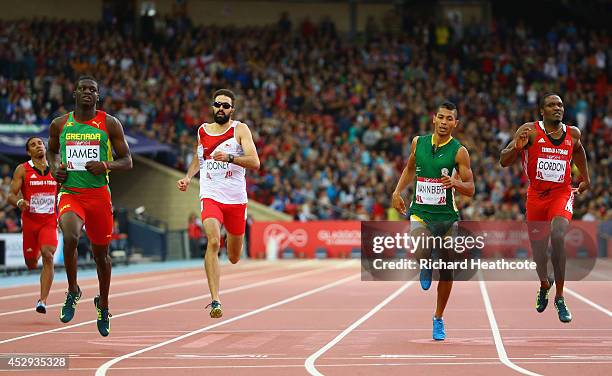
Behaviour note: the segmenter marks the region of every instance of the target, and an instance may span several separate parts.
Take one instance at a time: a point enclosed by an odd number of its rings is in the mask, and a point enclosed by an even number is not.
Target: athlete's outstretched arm
[[[50,126],[50,133],[48,141],[47,155],[46,155],[50,170],[52,175],[59,184],[63,183],[67,177],[67,173],[66,166],[61,165],[60,149],[59,140],[61,123],[62,125],[66,122],[68,115],[64,115],[54,119]]]
[[[473,177],[473,173],[471,169],[469,153],[465,147],[461,147],[458,151],[455,159],[460,180],[453,177],[445,176],[442,177],[442,181],[444,188],[454,188],[462,195],[471,197],[475,194],[475,189]]]
[[[524,123],[516,132],[514,138],[508,145],[506,148],[501,151],[500,159],[500,163],[502,167],[506,167],[512,165],[516,160],[520,151],[527,147],[530,143],[531,135],[532,130],[531,123]]]
[[[575,127],[570,127],[570,134],[577,140],[574,145],[573,150],[572,158],[578,169],[581,175],[582,179],[578,187],[574,189],[574,192],[579,193],[579,194],[590,188],[590,178],[586,154],[585,150],[581,142],[581,133],[579,129]]]
[[[237,136],[237,140],[242,147],[244,154],[241,156],[234,156],[231,162],[242,167],[250,169],[260,169],[260,162],[254,142],[250,131],[247,125],[243,123],[239,123],[236,128]],[[219,161],[230,162],[230,158],[229,154],[221,152],[215,152],[213,156],[213,160]]]
[[[406,207],[402,197],[401,196],[402,192],[404,192],[408,186],[413,180],[415,175],[416,170],[416,166],[415,153],[418,136],[415,136],[412,141],[411,145],[411,149],[408,161],[402,173],[395,189],[392,195],[392,206],[397,210],[403,215],[406,215]]]
[[[124,133],[123,128],[119,120],[113,116],[107,115],[106,119],[106,123],[110,141],[116,156],[116,158],[112,161],[101,162],[97,161],[90,161],[86,163],[86,169],[94,175],[100,175],[106,173],[107,170],[128,170],[132,168],[132,160],[128,145]]]
[[[15,170],[13,177],[11,182],[9,195],[7,199],[8,203],[16,207],[19,206],[20,210],[24,210],[30,204],[25,200],[21,200],[20,195],[19,194],[23,183],[23,179],[25,174],[25,170],[23,166],[19,165]],[[19,202],[19,205],[16,204]]]

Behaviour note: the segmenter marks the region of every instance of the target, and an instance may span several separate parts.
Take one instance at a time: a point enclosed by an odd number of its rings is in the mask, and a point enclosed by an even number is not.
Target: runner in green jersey
[[[132,168],[132,161],[121,123],[116,118],[96,109],[99,98],[97,81],[91,77],[82,77],[77,80],[75,94],[75,111],[54,119],[50,127],[49,145],[47,155],[51,172],[56,180],[61,184],[58,208],[60,226],[63,234],[64,250],[64,261],[68,283],[68,290],[65,302],[60,312],[60,320],[65,323],[71,321],[74,316],[76,306],[81,296],[81,291],[77,283],[77,246],[84,224],[92,246],[93,254],[96,262],[99,282],[99,295],[94,298],[94,304],[97,311],[97,325],[99,333],[103,336],[108,336],[110,329],[110,316],[108,308],[108,299],[112,266],[108,247],[111,240],[113,227],[112,206],[108,184],[108,172],[112,170],[127,170]],[[112,149],[116,152],[116,159],[113,160]]]
[[[433,117],[434,133],[426,136],[415,136],[412,142],[410,156],[392,196],[392,206],[402,214],[406,216],[406,207],[401,195],[410,183],[414,181],[414,192],[410,208],[410,218],[413,237],[444,236],[452,231],[453,225],[459,218],[454,196],[455,191],[470,198],[475,191],[468,150],[452,137],[452,132],[458,123],[456,106],[450,102],[443,102]],[[449,298],[453,283],[452,270],[440,269],[440,278],[437,289],[437,304],[433,319],[433,340],[444,340],[446,336],[444,328],[443,313]],[[431,284],[432,272],[430,268],[422,268],[420,275],[422,289],[428,290]],[[431,250],[422,248],[417,251],[417,258],[430,258]],[[450,260],[449,250],[439,249],[439,257],[445,261]]]

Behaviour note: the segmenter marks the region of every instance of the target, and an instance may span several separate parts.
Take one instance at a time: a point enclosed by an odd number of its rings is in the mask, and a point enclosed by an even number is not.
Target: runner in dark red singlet
[[[555,305],[561,322],[570,322],[572,317],[563,297],[566,258],[563,241],[573,214],[573,194],[579,194],[591,187],[585,150],[580,140],[581,134],[579,129],[563,123],[564,107],[560,95],[549,93],[542,96],[539,104],[542,121],[523,124],[517,131],[514,138],[502,152],[500,162],[503,167],[510,166],[521,156],[523,168],[529,179],[526,207],[526,218],[528,223],[532,248],[541,285],[536,299],[536,311],[544,312],[548,302],[548,294],[553,282],[557,284],[555,298]],[[572,162],[577,166],[582,180],[576,189],[571,186],[571,168]],[[551,259],[554,271],[554,279],[549,279],[547,270],[549,238],[552,245]]]

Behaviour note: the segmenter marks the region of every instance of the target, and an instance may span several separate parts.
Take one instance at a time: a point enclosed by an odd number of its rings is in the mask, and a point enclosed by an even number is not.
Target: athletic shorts
[[[83,220],[85,225],[87,236],[93,245],[107,245],[112,241],[113,223],[113,216],[111,198],[107,187],[80,189],[70,188],[66,188],[77,192],[73,193],[61,192],[58,205],[60,220],[63,214],[69,212],[73,212]]]
[[[33,219],[22,216],[23,248],[24,259],[29,260],[37,260],[40,256],[42,246],[48,246],[57,247],[57,222],[55,214],[47,216],[50,217],[41,221],[39,218]]]
[[[422,228],[426,228],[431,235],[436,236],[456,236],[458,228],[457,220],[453,219],[449,220],[432,220],[424,219],[425,216],[416,214],[410,214],[410,227],[412,231]]]
[[[452,221],[426,222],[419,216],[414,214],[410,216],[410,223],[411,233],[414,234],[418,230],[423,228],[427,229],[427,235],[420,235],[427,237],[431,236],[438,237],[445,239],[448,237],[456,237],[458,234],[458,222]],[[454,261],[457,255],[450,249],[439,248],[441,249],[430,249],[431,253],[430,258],[442,260],[448,262]],[[454,278],[454,273],[453,269],[442,268],[438,269],[439,275],[439,280],[444,281],[452,281]],[[421,241],[425,241],[424,237]]]
[[[247,204],[224,204],[208,198],[201,198],[201,210],[202,222],[208,218],[216,218],[221,224],[225,226],[227,233],[234,235],[241,235],[245,233],[246,223],[246,218],[247,212],[246,210]]]
[[[571,220],[573,213],[573,204],[574,196],[571,191],[563,191],[561,192],[548,193],[544,195],[536,193],[528,194],[526,204],[526,217],[527,221],[541,221],[550,222],[555,216],[560,216]]]

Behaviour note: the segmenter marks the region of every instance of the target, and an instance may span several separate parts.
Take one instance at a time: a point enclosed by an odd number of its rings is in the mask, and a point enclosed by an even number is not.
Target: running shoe
[[[38,300],[36,307],[36,312],[43,314],[46,314],[46,307],[44,303],[40,300]]]
[[[105,337],[109,335],[110,331],[110,318],[113,316],[109,312],[108,308],[99,308],[99,299],[100,299],[99,295],[94,298],[94,303],[97,313],[97,327],[100,334]]]
[[[69,291],[66,293],[66,299],[64,304],[60,311],[60,320],[65,323],[66,323],[72,320],[74,316],[77,304],[81,297],[82,293],[79,287],[78,292],[74,293]]]
[[[445,340],[446,336],[445,334],[445,330],[443,318],[436,319],[434,315],[433,320],[433,334],[432,336],[434,340],[439,341]]]
[[[569,310],[567,306],[563,297],[558,297],[554,299],[554,304],[557,311],[558,312],[559,320],[564,323],[568,323],[571,322],[572,318],[571,312]]]
[[[211,303],[206,306],[206,308],[210,307],[211,308],[210,313],[210,317],[213,318],[221,318],[223,314],[220,302],[214,299]]]
[[[421,268],[420,273],[420,284],[423,290],[428,290],[430,287],[432,283],[432,269],[428,268]]]
[[[536,308],[537,312],[541,313],[546,309],[548,302],[548,297],[551,289],[554,283],[554,279],[549,278],[549,285],[548,289],[547,289],[540,287],[537,295],[536,304]]]

